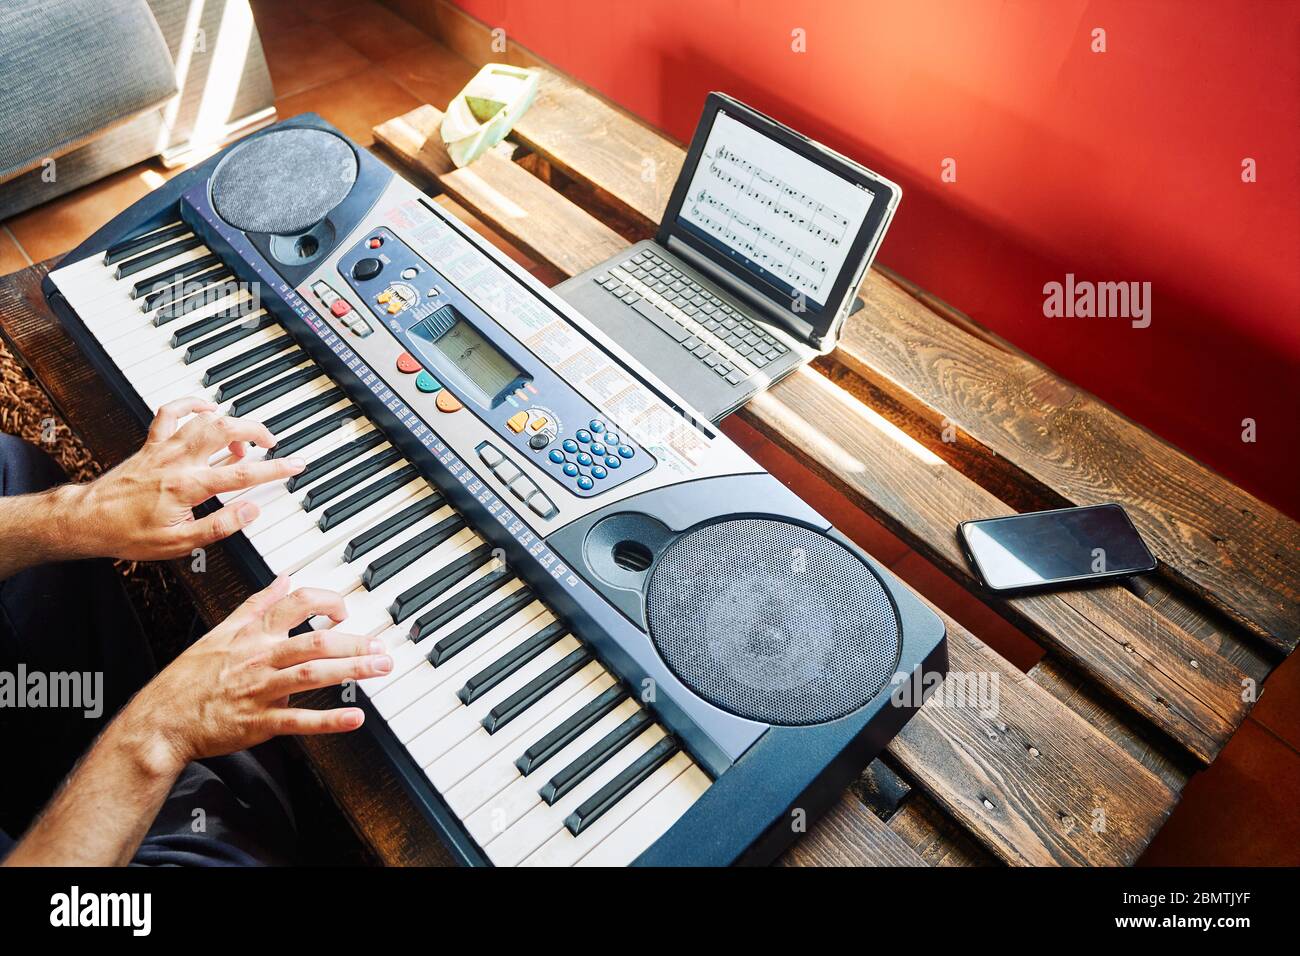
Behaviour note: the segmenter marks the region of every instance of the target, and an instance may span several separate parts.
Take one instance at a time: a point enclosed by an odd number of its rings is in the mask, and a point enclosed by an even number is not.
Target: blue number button
[[[591,454],[598,457],[607,454],[606,447],[602,444],[598,442],[593,442],[590,447]]]
[[[589,424],[590,431],[593,433],[598,434],[604,431],[605,427],[604,423],[599,420],[592,420]]]
[[[593,459],[587,452],[579,452],[576,457],[578,465],[587,466],[592,464]]]
[[[551,461],[555,463],[563,463],[565,459],[563,452],[558,449],[552,449],[548,456]]]
[[[620,445],[618,448],[618,454],[623,458],[628,459],[632,458],[635,453],[632,447],[625,445]]]
[[[612,455],[605,458],[605,464],[612,469],[618,469],[621,465],[621,460]]]
[[[604,479],[608,473],[606,469],[599,465],[593,465],[590,470],[593,477],[597,479]]]
[[[616,434],[611,432],[607,432],[604,437],[604,441],[607,446],[614,447],[621,443],[620,437]]]
[[[582,443],[589,443],[592,439],[591,433],[584,429],[579,429],[575,434],[575,438]]]
[[[578,445],[573,439],[565,439],[562,444],[564,451],[574,453],[578,451]]]
[[[562,469],[565,474],[570,477],[576,477],[579,473],[578,466],[570,462],[565,464]]]
[[[593,480],[589,477],[584,475],[579,477],[577,480],[578,487],[583,490],[589,490],[593,488],[594,484]]]

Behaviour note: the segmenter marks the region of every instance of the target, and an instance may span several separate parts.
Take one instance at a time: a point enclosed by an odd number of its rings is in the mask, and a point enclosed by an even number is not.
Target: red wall
[[[902,183],[905,197],[879,259],[1264,499],[1300,516],[1300,168],[1300,6],[1291,2],[1182,2],[934,0],[793,3],[776,0],[456,0],[462,8],[679,139],[688,141],[707,90],[723,89]],[[1044,318],[1042,286],[1069,273],[1082,280],[1152,282],[1152,325],[1134,330],[1126,319]],[[957,160],[957,182],[940,181],[944,158]],[[1242,183],[1242,160],[1256,160],[1258,182]],[[1106,30],[1107,53],[1090,51],[1095,27]],[[1257,443],[1242,442],[1244,418],[1257,421]],[[794,28],[806,31],[806,53],[790,49]]]

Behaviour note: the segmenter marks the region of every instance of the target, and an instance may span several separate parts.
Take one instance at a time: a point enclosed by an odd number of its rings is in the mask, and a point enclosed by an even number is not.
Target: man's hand
[[[357,706],[323,710],[295,708],[288,703],[291,694],[381,675],[391,670],[392,662],[380,640],[355,637],[327,628],[287,638],[288,631],[315,615],[325,615],[337,623],[346,616],[343,599],[333,592],[304,588],[288,594],[288,578],[282,577],[250,599],[212,631],[194,643],[135,697],[119,718],[132,733],[151,738],[158,746],[149,752],[161,769],[179,768],[194,760],[246,749],[281,734],[320,734],[355,730],[363,721],[363,713]]]
[[[290,707],[289,694],[387,673],[393,665],[380,642],[324,630],[287,638],[288,631],[310,617],[324,613],[337,623],[345,614],[342,598],[327,591],[305,589],[288,594],[288,578],[281,578],[247,601],[219,626],[192,645],[132,699],[100,736],[49,805],[4,862],[8,865],[121,865],[130,861],[181,770],[191,761],[251,747],[279,734],[315,734],[355,730],[364,716],[358,707],[343,707],[322,711]]]
[[[187,397],[160,407],[143,447],[135,455],[89,484],[58,489],[68,506],[56,512],[64,518],[68,549],[78,556],[153,560],[180,556],[224,538],[249,525],[261,512],[255,503],[234,501],[203,519],[195,520],[191,509],[219,493],[236,491],[266,482],[285,479],[301,471],[306,464],[301,458],[245,461],[247,441],[269,449],[276,440],[261,423],[216,415],[213,403]],[[212,456],[227,446],[231,453],[227,464],[209,465]],[[178,422],[188,414],[194,417],[178,428]]]

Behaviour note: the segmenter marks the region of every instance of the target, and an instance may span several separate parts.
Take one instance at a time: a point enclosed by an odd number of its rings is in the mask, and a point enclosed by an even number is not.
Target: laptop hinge
[[[794,318],[788,311],[777,306],[764,296],[678,239],[670,236],[666,241],[660,240],[672,253],[705,275],[763,317],[778,324],[796,339],[818,349],[820,340],[816,335],[811,324]]]

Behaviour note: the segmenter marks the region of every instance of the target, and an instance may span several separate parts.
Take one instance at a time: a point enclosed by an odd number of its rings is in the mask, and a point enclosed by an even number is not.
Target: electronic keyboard
[[[227,543],[254,585],[278,575],[346,595],[344,631],[381,637],[395,662],[390,674],[359,682],[371,732],[421,809],[462,863],[504,865],[711,865],[769,861],[799,835],[901,728],[946,671],[946,638],[940,618],[599,330],[415,188],[317,117],[306,115],[252,135],[155,190],[89,238],[45,279],[47,300],[111,388],[145,424],[165,401],[192,395],[212,399],[224,414],[263,422],[279,443],[251,454],[303,456],[308,466],[292,479],[220,497],[257,502],[261,517]]]

